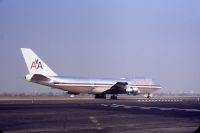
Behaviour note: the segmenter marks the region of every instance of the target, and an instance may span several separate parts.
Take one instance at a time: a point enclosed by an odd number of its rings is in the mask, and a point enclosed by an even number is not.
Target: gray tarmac
[[[0,98],[0,129],[6,133],[35,133],[39,132],[44,133],[115,133],[184,133],[193,133],[200,125],[200,104],[199,97],[156,97],[149,99],[139,97],[133,98],[122,97],[118,100],[95,100],[92,98],[58,98],[44,97],[46,98],[37,97],[35,98]]]

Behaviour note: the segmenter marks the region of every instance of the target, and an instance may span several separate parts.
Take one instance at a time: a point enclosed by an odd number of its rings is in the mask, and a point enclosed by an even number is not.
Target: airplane
[[[125,79],[127,78],[116,79],[84,78],[75,78],[59,76],[47,66],[43,60],[39,57],[29,48],[21,48],[22,54],[25,60],[29,73],[25,77],[26,80],[35,83],[63,90],[72,95],[77,95],[81,93],[86,93],[95,95],[95,99],[106,99],[106,95],[110,93],[110,99],[115,99],[116,101],[118,94],[139,95],[144,94],[148,98],[152,97],[152,93],[162,88],[161,87],[160,85],[156,85],[152,82],[144,79]]]

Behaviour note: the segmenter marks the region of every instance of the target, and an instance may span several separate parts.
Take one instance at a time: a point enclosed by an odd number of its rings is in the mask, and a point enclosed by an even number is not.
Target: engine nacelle
[[[126,91],[128,95],[136,95],[140,94],[140,90],[136,87],[133,87],[129,85],[126,86]]]

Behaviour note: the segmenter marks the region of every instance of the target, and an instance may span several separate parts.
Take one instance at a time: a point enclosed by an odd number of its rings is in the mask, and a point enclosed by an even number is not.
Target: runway
[[[65,99],[61,98],[54,99],[50,98],[35,98],[34,100],[30,98],[20,99],[11,99],[5,98],[0,100],[0,128],[3,132],[10,133],[24,133],[28,132],[35,133],[37,132],[48,133],[62,132],[67,133],[131,133],[169,133],[193,133],[200,125],[200,104],[199,97],[158,97],[150,99],[140,98],[122,98],[118,100],[95,100],[91,98],[76,98],[72,99],[68,98]]]

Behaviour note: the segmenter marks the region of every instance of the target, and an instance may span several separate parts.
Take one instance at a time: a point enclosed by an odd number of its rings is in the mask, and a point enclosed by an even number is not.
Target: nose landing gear
[[[152,97],[150,93],[148,93],[147,98],[151,98]]]
[[[117,100],[117,95],[113,94],[110,99],[115,100]]]

